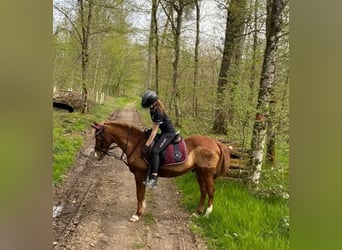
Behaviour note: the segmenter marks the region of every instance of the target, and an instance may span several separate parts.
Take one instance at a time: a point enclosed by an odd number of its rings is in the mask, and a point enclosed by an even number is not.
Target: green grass
[[[156,224],[154,217],[151,211],[145,213],[143,219],[144,217],[144,224],[147,225],[152,226]]]
[[[216,181],[216,188],[213,213],[207,218],[202,216],[194,219],[193,230],[206,238],[210,249],[237,249],[241,250],[258,249],[262,250],[269,249],[274,250],[289,249],[289,211],[287,201],[275,198],[265,199],[258,198],[250,193],[245,187],[238,183],[222,178]],[[194,173],[189,173],[175,179],[181,191],[184,204],[191,212],[195,211],[199,198],[199,192],[198,185],[195,179]]]
[[[132,99],[124,98],[113,98],[107,97],[104,104],[91,107],[90,112],[86,114],[82,114],[78,112],[69,113],[64,111],[53,111],[53,179],[55,186],[61,183],[64,175],[69,168],[73,165],[77,155],[86,137],[85,131],[90,128],[91,124],[95,121],[99,123],[107,119],[115,109],[124,107],[128,102],[132,102]]]

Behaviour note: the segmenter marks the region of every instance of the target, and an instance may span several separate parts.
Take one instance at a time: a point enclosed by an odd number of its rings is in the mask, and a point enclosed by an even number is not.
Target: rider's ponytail
[[[155,103],[155,104],[162,112],[163,114],[167,113],[165,111],[165,107],[163,103],[158,99]]]

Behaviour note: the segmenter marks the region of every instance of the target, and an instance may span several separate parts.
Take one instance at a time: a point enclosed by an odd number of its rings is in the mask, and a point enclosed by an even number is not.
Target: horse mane
[[[104,122],[104,125],[109,125],[109,126],[113,125],[118,126],[125,128],[130,129],[131,133],[133,133],[139,135],[143,133],[144,133],[144,131],[133,124],[128,122],[118,121],[108,121]]]

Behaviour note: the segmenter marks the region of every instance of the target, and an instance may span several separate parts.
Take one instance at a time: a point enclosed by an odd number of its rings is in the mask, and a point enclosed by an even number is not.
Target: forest
[[[72,91],[80,94],[82,102],[81,113],[92,112],[92,106],[97,104],[101,95],[110,96],[114,98],[125,97],[134,99],[148,89],[155,90],[166,105],[171,118],[183,134],[202,134],[237,143],[246,154],[244,173],[241,178],[252,186],[259,186],[258,190],[264,195],[277,195],[288,199],[289,151],[289,10],[288,1],[282,0],[153,0],[149,1],[133,0],[53,0],[53,41],[54,59],[53,82],[54,89]]]

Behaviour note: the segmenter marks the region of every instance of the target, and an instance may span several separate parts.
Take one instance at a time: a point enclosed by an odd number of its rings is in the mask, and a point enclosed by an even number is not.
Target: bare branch
[[[77,34],[77,36],[72,32],[69,30],[68,30],[76,39],[80,44],[82,41],[82,37],[77,28],[75,24],[71,19],[62,9],[57,6],[58,5],[53,4],[53,7],[66,17],[67,19],[71,24],[75,30]]]
[[[172,26],[172,31],[175,32],[176,28],[171,17],[170,17],[168,12],[162,2],[163,1],[159,1],[159,2],[163,9],[165,14],[166,14],[166,15]]]
[[[56,36],[56,35],[62,31],[65,31],[69,33],[80,43],[80,42],[79,38],[75,35],[75,33],[68,29],[64,27],[58,27],[58,28],[55,33],[54,35]]]
[[[109,28],[105,29],[99,30],[92,32],[88,33],[91,35],[102,34],[106,34],[112,29]]]
[[[289,32],[285,32],[287,33],[284,33],[278,36],[277,38],[281,38],[281,37],[289,35]]]

